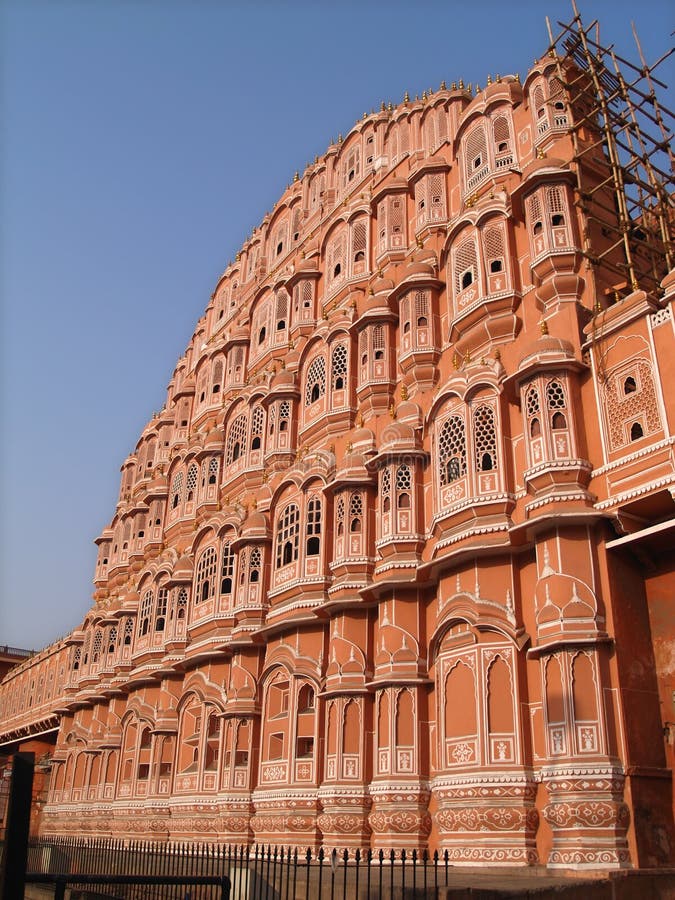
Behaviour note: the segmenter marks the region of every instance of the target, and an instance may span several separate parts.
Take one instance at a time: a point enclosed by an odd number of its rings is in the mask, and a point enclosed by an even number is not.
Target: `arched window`
[[[213,365],[212,382],[212,394],[219,393],[221,389],[223,376],[223,364],[222,360],[216,360]]]
[[[382,513],[389,513],[391,509],[391,473],[389,468],[384,468],[381,473],[380,488],[380,494],[382,505]]]
[[[229,541],[224,541],[222,548],[221,579],[220,590],[221,595],[229,595],[232,593],[233,581],[234,559],[234,553]]]
[[[261,448],[262,437],[263,433],[264,413],[262,407],[257,405],[252,409],[251,420],[251,449],[256,450]]]
[[[363,502],[361,492],[353,492],[350,497],[349,516],[349,529],[351,533],[361,533],[363,525]]]
[[[183,472],[181,470],[175,474],[172,485],[171,494],[171,508],[176,509],[181,502],[183,483]]]
[[[217,484],[218,476],[218,460],[216,457],[212,457],[209,461],[208,468],[208,485],[213,485]]]
[[[555,380],[548,383],[546,387],[547,406],[549,411],[551,411],[551,425],[552,429],[558,430],[566,428],[567,424],[565,415],[561,410],[566,410],[566,402],[564,389],[561,383]]]
[[[194,463],[192,463],[189,468],[187,473],[186,488],[186,499],[189,503],[194,500],[195,492],[197,487],[198,475],[198,466]]]
[[[623,386],[623,391],[625,395],[633,393],[637,391],[637,386],[635,378],[630,376],[625,379]]]
[[[148,632],[150,624],[150,618],[153,606],[153,590],[147,590],[143,596],[139,612],[139,619],[138,632],[139,636],[145,636]]]
[[[411,506],[411,486],[412,480],[410,467],[406,465],[402,465],[397,468],[396,475],[396,484],[397,506],[400,509],[409,509]]]
[[[345,505],[344,497],[342,495],[338,497],[335,508],[336,524],[336,534],[341,537],[344,533]]]
[[[277,568],[290,564],[298,559],[300,516],[298,506],[292,502],[283,511],[278,520],[277,529],[277,547],[276,564]]]
[[[343,343],[334,346],[331,356],[331,368],[332,390],[340,390],[346,388],[347,366],[347,345]]]
[[[284,432],[288,431],[290,419],[290,401],[282,401],[279,408],[279,431]]]
[[[229,465],[235,462],[242,455],[245,445],[247,426],[247,418],[246,413],[242,413],[234,419],[229,431],[226,450],[226,464]]]
[[[473,410],[474,447],[476,471],[491,471],[497,469],[497,448],[494,410],[489,405],[480,405]]]
[[[162,587],[158,589],[155,610],[155,631],[160,632],[164,631],[165,627],[167,610],[168,592],[167,588]]]
[[[249,565],[249,582],[253,584],[259,582],[262,562],[261,551],[259,547],[253,547],[250,554]]]
[[[325,395],[326,385],[326,371],[325,360],[323,356],[319,356],[314,359],[309,367],[307,375],[305,395],[305,405],[310,406],[321,397]]]
[[[306,544],[306,552],[307,556],[319,555],[320,549],[321,519],[321,500],[317,498],[312,498],[309,502],[307,507]]]
[[[464,418],[458,415],[453,415],[444,423],[439,436],[439,476],[441,486],[445,486],[462,477],[466,474],[467,467],[466,462],[466,436]]]
[[[207,601],[213,598],[215,594],[215,585],[217,558],[217,554],[215,548],[209,546],[201,555],[198,562],[196,570],[195,592],[194,601],[197,604]]]
[[[276,295],[276,330],[277,332],[285,330],[288,322],[289,302],[289,298],[287,292],[281,288]]]
[[[454,252],[454,269],[455,290],[458,295],[477,281],[477,273],[478,271],[476,246],[474,237],[470,236],[464,240],[459,244]]]
[[[636,422],[632,424],[630,431],[630,438],[631,442],[638,440],[644,436],[643,428],[640,423]]]
[[[471,190],[478,185],[489,172],[489,163],[486,138],[484,125],[482,124],[472,130],[466,139],[464,157],[466,189]]]

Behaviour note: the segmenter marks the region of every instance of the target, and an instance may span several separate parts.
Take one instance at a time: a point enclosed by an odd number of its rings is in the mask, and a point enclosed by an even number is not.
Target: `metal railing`
[[[451,868],[447,853],[382,850],[301,850],[285,846],[260,845],[244,846],[209,843],[164,843],[149,841],[57,837],[32,841],[29,847],[27,883],[62,885],[99,884],[98,894],[106,894],[105,886],[115,887],[115,892],[106,895],[133,900],[143,898],[170,897],[176,900],[221,900],[226,878],[233,900],[346,900],[353,898],[440,898],[450,883]],[[192,885],[192,890],[179,892],[178,886]]]

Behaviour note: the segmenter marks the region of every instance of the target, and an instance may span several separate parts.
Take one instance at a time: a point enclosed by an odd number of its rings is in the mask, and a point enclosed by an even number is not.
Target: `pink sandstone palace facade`
[[[458,83],[371,113],[297,176],[224,272],[168,385],[166,404],[145,426],[133,453],[123,462],[118,504],[98,540],[94,603],[79,628],[8,673],[0,690],[2,749],[34,748],[47,771],[40,832],[294,844],[300,847],[440,848],[456,863],[601,867],[654,866],[670,861],[672,840],[672,628],[667,614],[673,590],[675,394],[674,285],[668,233],[650,256],[635,243],[635,278],[624,254],[633,235],[614,236],[620,214],[600,127],[571,89],[574,62],[548,54],[524,78],[499,77],[476,92]]]

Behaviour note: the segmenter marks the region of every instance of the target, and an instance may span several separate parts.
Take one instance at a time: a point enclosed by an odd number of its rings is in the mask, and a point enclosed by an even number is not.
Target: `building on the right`
[[[574,17],[524,79],[497,76],[476,92],[460,81],[366,116],[296,178],[220,278],[170,381],[165,406],[147,424],[123,467],[117,507],[100,537],[93,605],[78,629],[10,672],[0,688],[0,746],[17,749],[33,741],[50,754],[51,780],[40,828],[44,834],[190,839],[352,849],[442,850],[453,863],[597,868],[666,865],[672,858],[672,783],[675,671],[671,605],[675,582],[675,352],[671,116],[656,100],[656,71],[621,60]]]

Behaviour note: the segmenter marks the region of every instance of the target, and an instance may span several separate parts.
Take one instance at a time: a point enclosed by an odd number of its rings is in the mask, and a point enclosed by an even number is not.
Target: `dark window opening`
[[[306,552],[308,556],[318,555],[320,551],[320,541],[319,537],[314,536],[307,539]]]
[[[383,501],[383,512],[385,512],[386,513],[390,511],[391,502],[389,497],[385,497]]]
[[[503,265],[502,260],[492,260],[490,264],[490,273],[500,273],[503,269]]]
[[[565,225],[565,220],[563,214],[556,214],[552,216],[552,225],[556,227],[563,226]]]
[[[319,399],[320,395],[320,391],[319,384],[315,383],[312,388],[310,397],[311,403],[315,402]]]
[[[351,533],[360,533],[362,527],[361,518],[356,517],[351,520],[350,529]]]
[[[462,289],[468,288],[473,282],[473,274],[472,270],[467,270],[462,276],[461,281],[461,285]]]
[[[344,387],[344,380],[342,376],[338,376],[335,381],[335,388],[336,390],[343,389]]]
[[[473,159],[473,169],[477,169],[481,166],[482,162],[482,157],[483,156],[479,155]]]
[[[480,465],[481,471],[491,471],[493,468],[493,461],[491,455],[488,453],[484,453],[481,458],[481,463]]]
[[[282,560],[282,565],[286,565],[290,564],[293,560],[293,544],[291,541],[287,541],[284,545],[283,549]]]
[[[262,344],[265,339],[266,335],[266,329],[263,325],[259,332],[258,341],[259,344]]]
[[[280,331],[285,329],[286,328],[286,324],[285,320],[281,319],[277,322],[277,331]]]
[[[333,276],[334,278],[338,276],[341,272],[341,264],[337,263],[334,268],[333,272]]]
[[[277,255],[281,254],[281,253],[283,249],[283,242],[279,242],[276,249],[276,253]]]
[[[241,452],[241,447],[239,442],[235,442],[232,452],[232,462],[236,461],[239,457]]]
[[[530,433],[531,437],[539,436],[541,433],[541,428],[539,420],[535,418],[531,421],[530,428]]]
[[[540,220],[534,224],[533,229],[533,233],[536,235],[542,233],[543,229],[543,224]]]
[[[398,502],[397,504],[399,509],[410,509],[410,495],[407,493],[401,493],[398,497]]]
[[[458,457],[452,457],[446,461],[446,477],[448,484],[456,480],[460,477],[460,465]]]
[[[427,327],[428,323],[427,317],[423,316],[419,316],[417,322],[417,327]]]
[[[410,330],[410,322],[405,322],[403,330],[404,333],[408,333]]]
[[[221,594],[230,594],[232,591],[232,580],[230,577],[222,578],[221,587]]]
[[[382,350],[376,350],[374,356],[375,360],[380,360],[384,359],[384,351]]]
[[[631,426],[630,437],[630,441],[635,441],[643,437],[644,433],[641,425],[637,421]]]
[[[261,445],[261,440],[260,436],[255,436],[252,441],[251,445],[251,449],[254,450],[260,449]]]
[[[498,145],[498,152],[505,152],[508,148],[508,143],[506,142],[500,142]]]
[[[202,602],[207,600],[209,596],[209,589],[210,587],[208,579],[203,582],[201,593],[201,600]]]
[[[250,582],[253,583],[257,583],[259,580],[259,570],[257,569],[252,569],[250,573]]]
[[[365,259],[365,255],[364,251],[358,251],[355,255],[354,257],[354,261],[357,262],[364,261]]]
[[[205,398],[205,393],[203,390],[200,395],[200,402],[204,402]]]
[[[552,429],[556,430],[566,429],[566,419],[563,413],[557,411],[552,418]]]
[[[637,386],[635,379],[630,376],[624,380],[624,394],[628,394],[636,392]]]

